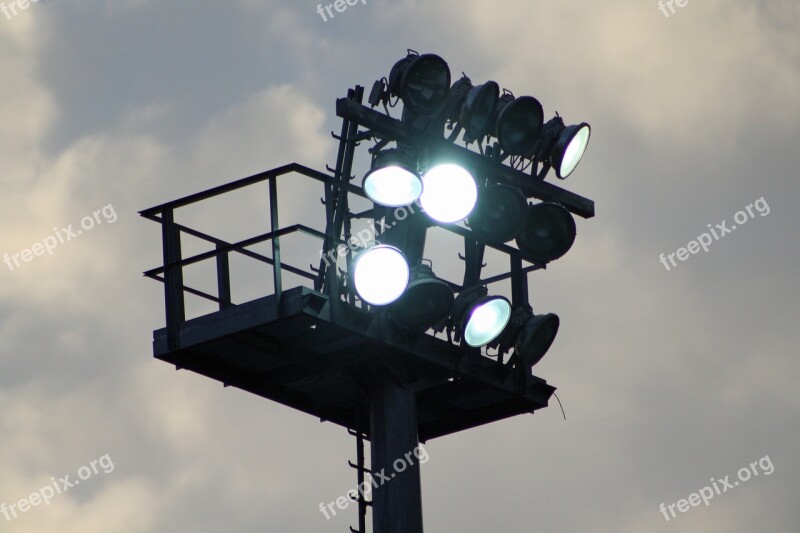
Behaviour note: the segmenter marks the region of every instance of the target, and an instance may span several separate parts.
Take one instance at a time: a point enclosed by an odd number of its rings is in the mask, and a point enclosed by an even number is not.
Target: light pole
[[[567,127],[559,116],[545,123],[541,104],[530,95],[517,98],[494,82],[475,85],[465,76],[451,86],[449,68],[439,56],[410,52],[392,68],[389,77],[375,82],[365,107],[362,87],[357,86],[335,104],[342,123],[336,165],[328,174],[294,163],[142,211],[141,215],[161,224],[164,263],[144,274],[165,284],[166,327],[154,332],[154,353],[157,358],[343,426],[357,437],[359,483],[370,473],[373,489],[372,502],[359,497],[359,530],[365,532],[367,506],[371,505],[375,533],[422,533],[420,466],[411,453],[428,440],[545,407],[555,389],[530,371],[552,345],[560,324],[556,314],[535,314],[529,303],[527,274],[565,255],[576,238],[574,215],[592,218],[595,203],[544,180],[552,167],[560,180],[573,173],[587,145],[591,128],[585,123]],[[230,192],[266,184],[270,215],[268,230],[235,243],[181,224],[175,214],[183,208]],[[302,224],[280,226],[278,181],[287,174],[297,174],[321,184],[326,226],[321,230]],[[233,301],[229,260],[231,253],[265,264],[272,273],[273,293],[246,301]],[[463,280],[439,278],[425,256],[427,231],[434,226],[463,242]],[[306,268],[288,264],[281,258],[282,243],[300,232],[322,241],[319,266]],[[212,260],[217,272],[216,286],[205,290],[184,284],[185,267]],[[359,185],[352,183],[356,149],[367,141],[373,141],[371,168]],[[187,319],[184,298],[187,293],[218,303],[216,312]],[[485,278],[481,275],[487,246],[508,262],[505,273]],[[212,244],[212,250],[184,258],[180,240],[185,234]],[[355,239],[352,222],[364,219],[381,228],[371,239]],[[354,214],[348,205],[351,195],[372,200],[372,209]],[[284,272],[305,279],[308,284],[284,289]],[[510,298],[495,294],[489,289],[510,279]],[[388,105],[404,102],[401,120],[391,117]],[[370,440],[371,466],[364,465],[363,441]],[[271,245],[269,255],[252,249],[263,242]]]

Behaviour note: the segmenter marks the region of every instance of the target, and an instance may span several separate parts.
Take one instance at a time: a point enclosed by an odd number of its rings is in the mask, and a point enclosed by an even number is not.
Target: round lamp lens
[[[476,347],[484,346],[492,341],[503,331],[509,320],[511,313],[511,307],[508,301],[500,297],[494,297],[483,301],[483,303],[479,303],[472,311],[465,328],[464,333],[464,340],[469,346]]]
[[[405,290],[409,279],[409,266],[403,254],[394,247],[382,245],[369,249],[358,256],[355,261],[353,278],[356,291],[362,300],[371,305],[379,306],[388,304],[399,298]]]
[[[477,200],[477,186],[473,177],[466,169],[454,164],[440,164],[427,171],[423,177],[423,191],[420,197],[420,202],[427,215],[439,222],[446,223],[453,223],[464,219],[471,213]]]
[[[575,169],[582,158],[587,147],[590,136],[590,127],[586,123],[578,127],[577,131],[572,137],[563,153],[558,170],[558,177],[563,179],[569,176]]]
[[[390,165],[374,169],[366,175],[363,185],[364,192],[372,201],[378,204],[391,207],[405,206],[417,200],[422,192],[423,186],[421,179],[414,173],[399,165]]]

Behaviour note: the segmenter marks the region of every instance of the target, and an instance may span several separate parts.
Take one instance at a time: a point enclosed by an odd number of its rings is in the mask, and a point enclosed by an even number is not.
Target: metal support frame
[[[414,146],[425,147],[431,150],[461,161],[485,175],[496,177],[519,188],[528,196],[559,203],[575,214],[585,218],[594,217],[594,202],[576,194],[545,181],[531,179],[530,175],[463,147],[451,143],[441,137],[413,127],[387,115],[378,112],[350,99],[338,99],[337,104],[337,115],[346,120],[354,121],[363,126],[372,130],[374,135],[383,139],[393,140]]]
[[[529,301],[527,277],[527,273],[523,270],[521,257],[517,256],[510,256],[511,276],[511,288],[512,304],[514,307],[527,306]]]

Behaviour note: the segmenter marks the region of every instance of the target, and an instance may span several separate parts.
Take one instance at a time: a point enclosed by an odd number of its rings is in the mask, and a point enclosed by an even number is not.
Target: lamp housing
[[[543,202],[529,207],[524,227],[515,240],[518,247],[526,260],[539,264],[545,264],[561,257],[568,252],[575,240],[576,234],[576,226],[574,218],[568,210],[559,204],[548,202]]]
[[[558,332],[560,320],[556,314],[550,313],[536,316],[528,305],[514,309],[508,324],[503,332],[491,345],[498,348],[498,353],[503,354],[508,352],[513,348],[519,364],[529,369],[541,360],[550,348]]]
[[[392,304],[391,311],[392,317],[397,324],[409,330],[424,331],[445,319],[451,311],[454,301],[454,292],[448,283],[436,277],[430,265],[420,264],[411,268],[410,280],[406,289],[402,296]]]
[[[509,92],[505,92],[500,98],[497,109],[494,127],[494,135],[498,140],[500,147],[509,155],[522,155],[531,151],[540,135],[543,123],[543,109],[541,103],[535,98],[531,96],[524,96],[516,98]]]
[[[585,122],[578,125],[573,125],[567,126],[561,131],[556,139],[551,156],[551,163],[556,172],[557,177],[561,179],[566,179],[575,169],[581,160],[587,147],[591,133],[591,127]]]
[[[450,73],[449,66],[440,56],[433,54],[427,54],[419,55],[416,51],[409,50],[407,56],[396,63],[391,70],[388,82],[388,94],[399,97],[409,111],[418,116],[435,114],[444,103],[448,95],[450,87]]]
[[[480,240],[488,243],[501,244],[514,239],[524,227],[528,212],[527,198],[517,188],[503,184],[494,184],[482,189],[479,193],[476,205],[468,220],[468,224],[474,235]]]

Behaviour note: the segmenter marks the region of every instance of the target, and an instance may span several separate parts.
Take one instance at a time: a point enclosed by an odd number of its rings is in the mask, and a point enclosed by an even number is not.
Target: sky
[[[501,531],[606,532],[789,532],[799,528],[800,377],[798,316],[800,116],[800,8],[795,0],[584,1],[365,0],[323,19],[315,2],[114,0],[70,2],[7,0],[0,7],[0,255],[0,437],[0,532],[341,532],[358,523],[354,506],[327,520],[318,508],[354,487],[354,441],[344,429],[152,358],[152,332],[164,326],[162,285],[141,275],[161,262],[160,227],[136,214],[142,209],[294,161],[322,170],[335,161],[335,101],[357,83],[368,88],[410,49],[442,55],[452,70],[541,100],[547,117],[558,111],[568,123],[590,122],[593,137],[578,170],[560,185],[596,201],[596,218],[578,220],[576,244],[566,256],[529,276],[531,303],[540,312],[556,312],[561,318],[559,337],[534,372],[556,387],[567,417],[554,401],[546,409],[427,442],[422,475],[425,531],[440,533]],[[261,198],[244,195],[213,210],[187,213],[185,219],[234,239],[265,231]],[[323,220],[316,192],[290,186],[280,221]],[[238,263],[236,294],[245,297],[264,287],[269,273]],[[726,235],[672,265],[667,258],[725,220]],[[452,273],[460,267],[452,254],[436,258],[437,272]],[[301,258],[307,242],[286,246]],[[707,505],[690,495],[713,491]],[[208,280],[200,269],[186,279]],[[194,301],[191,312],[208,312]]]

